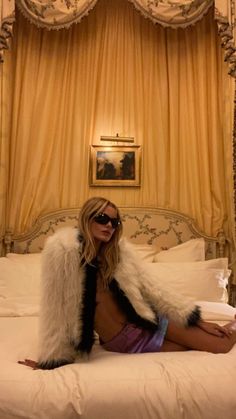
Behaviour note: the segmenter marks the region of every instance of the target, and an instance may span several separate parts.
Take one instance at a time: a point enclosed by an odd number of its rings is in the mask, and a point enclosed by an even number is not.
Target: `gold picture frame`
[[[131,186],[138,187],[140,186],[141,172],[141,146],[136,145],[128,146],[106,146],[92,145],[90,149],[90,186]]]

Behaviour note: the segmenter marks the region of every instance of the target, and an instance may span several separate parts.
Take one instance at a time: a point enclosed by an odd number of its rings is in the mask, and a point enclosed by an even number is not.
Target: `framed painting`
[[[141,147],[136,145],[128,146],[105,146],[91,145],[90,162],[90,186],[132,186],[139,187],[140,185],[141,171]]]

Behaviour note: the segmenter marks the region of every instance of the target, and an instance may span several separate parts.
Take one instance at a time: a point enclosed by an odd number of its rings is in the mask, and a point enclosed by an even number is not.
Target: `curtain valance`
[[[67,28],[76,22],[79,22],[83,16],[87,15],[97,2],[99,0],[1,0],[2,4],[2,21],[9,17],[14,15],[15,4],[17,4],[25,16],[33,23],[40,27],[51,29]],[[151,19],[154,23],[158,23],[162,25],[176,28],[183,27],[193,24],[203,16],[213,4],[215,0],[129,0],[144,16]]]
[[[194,24],[204,16],[214,3],[215,16],[222,41],[222,46],[226,49],[225,59],[229,64],[229,73],[236,78],[236,44],[235,11],[236,7],[235,0],[129,0],[142,14],[142,15],[163,26],[175,28],[183,28]],[[9,40],[12,35],[12,29],[15,17],[15,5],[17,5],[25,16],[33,23],[40,27],[50,29],[55,29],[68,28],[74,23],[78,23],[96,4],[98,0],[0,0],[0,60],[3,61],[2,52],[9,47]]]
[[[97,3],[97,0],[15,0],[24,14],[32,22],[41,27],[45,27],[51,29],[55,29],[66,28],[75,22],[79,22],[84,15],[88,14],[89,10]],[[162,0],[158,1],[152,0],[129,0],[145,17],[150,18],[153,22],[158,23],[164,26],[179,27],[184,27],[194,23],[202,17],[213,3],[213,0]]]
[[[161,24],[162,26],[175,28],[186,27],[195,23],[199,20],[206,14],[208,10],[213,4],[215,0],[163,0],[159,1],[151,0],[152,1],[144,0],[128,0],[133,3],[136,8],[146,17],[150,19],[155,23]]]

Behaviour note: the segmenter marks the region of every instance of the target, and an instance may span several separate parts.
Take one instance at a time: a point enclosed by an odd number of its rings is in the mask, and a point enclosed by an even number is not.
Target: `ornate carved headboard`
[[[217,237],[211,237],[200,230],[195,223],[193,219],[181,213],[175,211],[162,208],[142,208],[120,207],[124,229],[124,234],[131,242],[154,245],[157,249],[162,250],[172,247],[194,238],[203,237],[206,244],[206,259],[227,256],[231,262],[231,245],[229,240],[225,236],[223,230],[218,233]],[[40,216],[29,231],[19,235],[15,235],[8,231],[4,238],[3,242],[4,252],[27,253],[34,253],[42,250],[46,238],[51,235],[59,228],[70,225],[77,226],[78,220],[79,208],[74,208],[70,209],[59,210]]]
[[[124,229],[124,235],[131,241],[135,243],[144,243],[154,245],[162,250],[175,246],[193,238],[204,237],[206,244],[206,258],[209,259],[215,257],[230,256],[230,252],[229,243],[225,237],[223,231],[220,231],[217,237],[212,237],[205,234],[198,228],[193,219],[183,214],[174,211],[161,208],[139,208],[121,207],[121,212]],[[59,228],[70,225],[77,226],[78,220],[79,208],[58,210],[39,217],[35,223],[29,231],[19,235],[15,235],[8,231],[4,239],[5,252],[12,251],[18,253],[32,253],[41,251],[44,245],[45,239]]]

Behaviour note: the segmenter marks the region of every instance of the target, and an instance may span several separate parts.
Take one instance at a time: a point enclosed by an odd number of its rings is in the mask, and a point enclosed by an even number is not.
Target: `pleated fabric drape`
[[[178,210],[192,216],[207,233],[216,234],[223,225],[232,238],[233,224],[232,128],[233,114],[233,79],[228,76],[212,10],[201,21],[186,29],[166,29],[143,18],[130,2],[123,0],[100,0],[92,11],[77,25],[73,25],[68,31],[46,31],[35,27],[17,13],[12,47],[12,51],[7,53],[4,65],[6,87],[1,100],[8,105],[3,109],[4,130],[9,146],[2,140],[1,151],[3,176],[0,180],[1,189],[7,182],[7,192],[0,201],[0,211],[6,215],[5,226],[16,233],[22,232],[31,225],[38,215],[57,208],[80,206],[89,196],[102,195],[115,201],[118,205],[137,206],[162,206]],[[134,136],[135,143],[142,146],[142,164],[141,187],[90,187],[88,181],[90,144],[101,144],[100,135],[116,135]]]

